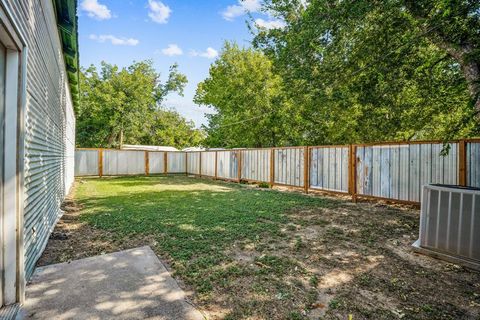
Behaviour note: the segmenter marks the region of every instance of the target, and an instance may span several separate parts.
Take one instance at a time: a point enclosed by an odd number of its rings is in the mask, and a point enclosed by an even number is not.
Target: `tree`
[[[118,147],[125,143],[131,143],[160,144],[165,141],[181,146],[193,143],[199,143],[199,134],[194,128],[193,123],[188,122],[177,113],[163,108],[161,106],[166,96],[172,92],[182,93],[187,80],[185,76],[178,72],[178,65],[173,65],[170,69],[168,79],[164,84],[160,80],[160,76],[154,69],[151,61],[142,61],[133,64],[127,68],[121,69],[114,65],[102,62],[100,74],[93,65],[81,73],[81,102],[77,114],[77,137],[78,145],[85,147]],[[176,123],[175,127],[165,124],[166,118]],[[161,131],[156,129],[163,126],[171,131]],[[188,134],[192,134],[191,141],[184,137]]]
[[[282,78],[273,73],[271,61],[262,53],[251,49],[244,49],[233,43],[226,43],[219,57],[210,68],[209,77],[198,85],[195,100],[197,104],[209,106],[216,112],[207,116],[209,125],[205,127],[208,136],[205,143],[209,146],[222,147],[265,147],[298,143],[299,137],[291,129],[296,116],[292,103],[285,98]]]
[[[479,122],[473,118],[476,112],[474,106],[478,101],[475,76],[479,59],[479,1],[413,1],[393,0],[381,1],[351,0],[341,1],[313,0],[308,2],[297,0],[266,0],[265,9],[272,15],[285,21],[286,28],[269,30],[262,29],[255,34],[254,45],[263,51],[274,63],[274,70],[283,78],[289,99],[296,102],[304,121],[302,129],[307,141],[314,144],[364,142],[379,140],[405,140],[423,138],[439,138],[474,135],[480,132]],[[463,58],[458,55],[458,51],[465,52]]]

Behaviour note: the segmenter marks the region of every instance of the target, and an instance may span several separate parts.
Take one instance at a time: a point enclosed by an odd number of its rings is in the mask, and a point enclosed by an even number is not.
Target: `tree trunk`
[[[120,131],[119,145],[120,149],[122,148],[124,139],[124,134],[123,127]]]
[[[469,93],[475,109],[476,114],[480,116],[480,61],[472,58],[473,54],[472,53],[474,49],[469,45],[464,45],[460,48],[455,48],[454,45],[443,42],[437,42],[438,46],[443,49],[453,58],[458,62],[460,66],[467,83]]]
[[[426,37],[458,62],[467,83],[469,94],[479,121],[480,123],[480,60],[475,50],[476,37],[474,32],[466,31],[463,32],[463,39],[461,43],[453,43],[448,36],[449,32],[448,29],[442,31],[442,28],[438,22],[436,24],[430,20],[429,11],[436,9],[430,5],[421,6],[424,2],[416,0],[404,0],[407,9],[412,15],[416,19],[422,24]],[[453,16],[445,16],[444,25],[454,26]],[[467,19],[467,14],[465,14],[461,19]]]

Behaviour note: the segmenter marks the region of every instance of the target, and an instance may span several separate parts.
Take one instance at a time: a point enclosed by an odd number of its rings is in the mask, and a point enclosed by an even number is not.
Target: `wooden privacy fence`
[[[444,156],[440,155],[444,143],[437,141],[426,141],[402,143],[357,144],[353,145],[297,147],[184,152],[133,151],[106,149],[77,149],[75,155],[75,176],[104,176],[165,174],[172,173],[193,175],[238,182],[244,181],[297,188],[305,192],[314,191],[324,191],[351,195],[354,200],[358,197],[391,200],[413,203],[420,202],[421,186],[430,183],[480,187],[480,139],[456,141],[449,143],[450,152]]]

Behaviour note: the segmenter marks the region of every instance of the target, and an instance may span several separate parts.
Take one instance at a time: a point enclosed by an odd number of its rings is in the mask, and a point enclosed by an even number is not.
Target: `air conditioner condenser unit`
[[[423,186],[421,206],[419,239],[413,245],[415,251],[433,256],[437,258],[460,264],[475,269],[480,270],[480,189],[465,187],[445,185],[437,185],[433,184]]]

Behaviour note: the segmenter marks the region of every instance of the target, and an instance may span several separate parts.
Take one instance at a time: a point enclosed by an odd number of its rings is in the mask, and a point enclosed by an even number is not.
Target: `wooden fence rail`
[[[250,149],[191,152],[162,152],[103,149],[77,149],[75,153],[75,176],[116,176],[120,175],[185,174],[238,182],[243,181],[296,188],[305,192],[320,191],[339,193],[351,196],[354,201],[359,197],[390,200],[411,203],[419,203],[422,185],[432,183],[468,186],[480,188],[480,139],[466,139],[449,143],[449,154],[441,155],[444,144],[439,141],[400,142],[368,144]]]

